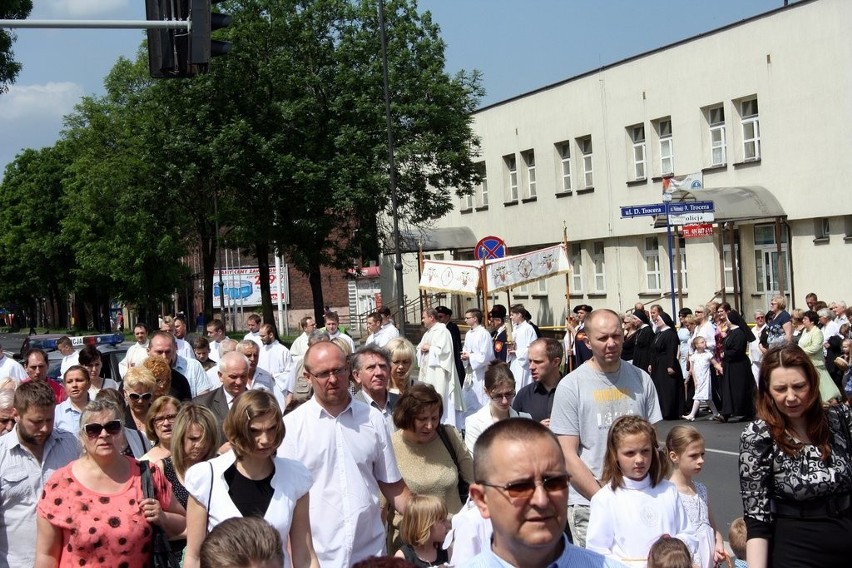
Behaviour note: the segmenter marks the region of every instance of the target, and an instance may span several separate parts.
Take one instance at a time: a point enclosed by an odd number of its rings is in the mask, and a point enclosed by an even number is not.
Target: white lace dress
[[[698,543],[698,557],[693,560],[702,568],[714,568],[715,533],[709,521],[708,499],[706,486],[700,482],[694,481],[696,493],[692,495],[680,493],[680,497],[687,514],[690,526]]]

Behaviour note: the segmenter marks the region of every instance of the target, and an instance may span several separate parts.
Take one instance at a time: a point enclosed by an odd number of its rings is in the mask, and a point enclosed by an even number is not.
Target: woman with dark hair
[[[650,320],[647,314],[644,310],[638,310],[632,314],[638,321],[638,328],[636,332],[633,355],[633,365],[647,372],[653,358],[654,330],[650,324]]]
[[[655,323],[658,331],[654,339],[652,347],[653,358],[650,367],[650,374],[656,389],[662,415],[665,420],[671,420],[680,419],[683,414],[685,401],[683,385],[683,378],[678,356],[679,340],[672,318],[666,313],[661,310],[654,310]]]
[[[433,386],[423,383],[416,383],[405,391],[394,406],[393,419],[397,430],[390,436],[401,474],[412,493],[436,496],[444,501],[450,514],[456,514],[461,510],[463,503],[459,496],[458,485],[459,476],[469,483],[473,483],[473,461],[458,431],[454,428],[441,425],[440,420],[443,410],[443,400]],[[403,515],[395,510],[392,519],[394,549],[401,547],[398,528]],[[450,452],[450,447],[455,455],[455,460]]]
[[[734,310],[725,310],[723,305],[718,308],[717,316],[722,332],[722,362],[715,365],[720,375],[719,380],[720,392],[722,400],[719,421],[725,422],[732,416],[740,416],[749,421],[754,415],[753,393],[755,385],[748,355],[748,344],[755,339],[749,327],[740,314]]]
[[[844,565],[852,555],[852,462],[850,450],[852,416],[845,405],[822,406],[819,393],[819,377],[807,354],[798,346],[788,344],[770,349],[764,356],[760,373],[756,401],[757,419],[746,427],[740,442],[739,472],[747,534],[747,555],[749,568],[764,568],[776,566],[819,567]]]
[[[109,388],[118,389],[118,384],[113,380],[108,378],[104,379],[101,375],[103,365],[100,352],[94,345],[87,345],[79,352],[78,356],[79,364],[88,370],[90,377],[90,381],[89,394],[91,399],[95,398],[98,392],[102,389]]]

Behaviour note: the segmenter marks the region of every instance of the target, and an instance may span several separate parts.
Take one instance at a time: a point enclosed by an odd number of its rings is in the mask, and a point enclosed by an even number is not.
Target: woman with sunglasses
[[[473,414],[467,417],[465,421],[465,445],[472,456],[475,443],[483,431],[498,421],[513,417],[522,417],[531,418],[530,414],[516,411],[511,407],[516,393],[516,385],[514,377],[508,365],[501,361],[492,361],[485,371],[484,384],[485,393],[490,402]]]
[[[171,455],[171,442],[174,423],[181,405],[180,401],[170,396],[164,396],[155,400],[149,409],[146,421],[146,433],[152,445],[151,449],[141,458],[153,462],[158,462]]]
[[[469,483],[473,483],[473,461],[457,429],[440,424],[444,402],[433,386],[425,383],[416,383],[408,388],[398,400],[393,409],[393,420],[397,429],[390,437],[397,459],[399,470],[412,493],[435,496],[443,500],[450,514],[454,515],[461,510],[463,503],[458,491],[458,480],[460,476]],[[399,526],[403,515],[395,510],[392,517],[393,533],[393,553],[403,544],[399,536]],[[439,434],[439,427],[445,437],[446,445]],[[455,460],[450,453],[450,446],[455,454]]]
[[[67,369],[63,377],[63,386],[68,397],[55,407],[55,413],[54,428],[58,428],[77,435],[80,429],[80,416],[90,400],[89,388],[90,384],[90,376],[88,370],[80,365],[74,365]]]
[[[147,416],[153,400],[156,387],[156,380],[152,372],[144,367],[131,367],[126,374],[123,383],[123,388],[125,407],[125,427],[131,428],[141,432],[146,432],[146,424]]]
[[[186,473],[186,488],[189,493],[187,512],[187,544],[184,568],[199,568],[201,547],[209,531],[227,519],[238,517],[261,517],[277,529],[283,541],[284,567],[318,568],[319,564],[313,547],[309,514],[309,492],[314,480],[307,468],[297,461],[276,456],[276,452],[284,437],[285,431],[281,410],[274,396],[264,390],[248,390],[237,397],[227,415],[223,428],[231,450],[207,462],[194,465]]]
[[[55,472],[49,479],[37,507],[37,524],[36,567],[73,566],[125,566],[129,568],[146,568],[151,565],[153,529],[151,525],[157,525],[169,536],[180,535],[185,529],[184,510],[172,496],[170,484],[156,466],[150,466],[156,498],[144,498],[140,468],[135,459],[122,455],[117,443],[123,428],[119,408],[108,400],[96,400],[88,404],[82,413],[80,437],[83,449],[82,457]]]

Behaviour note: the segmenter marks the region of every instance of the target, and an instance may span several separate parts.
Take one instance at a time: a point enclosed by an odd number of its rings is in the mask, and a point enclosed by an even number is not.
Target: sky
[[[446,69],[450,74],[462,69],[482,71],[486,94],[480,105],[487,106],[617,61],[784,6],[784,0],[419,0],[419,11],[429,10],[440,27],[446,45]],[[13,48],[16,60],[23,64],[23,69],[7,93],[0,94],[0,172],[21,150],[52,145],[60,136],[64,118],[85,95],[102,95],[104,78],[120,56],[134,58],[144,37],[144,30],[18,29]],[[145,0],[35,0],[31,19],[145,20]]]

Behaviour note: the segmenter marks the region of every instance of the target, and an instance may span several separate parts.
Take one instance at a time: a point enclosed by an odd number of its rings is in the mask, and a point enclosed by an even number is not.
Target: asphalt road
[[[732,521],[743,514],[738,472],[739,437],[748,423],[719,423],[709,419],[709,413],[691,423],[705,437],[705,461],[703,470],[697,480],[707,485],[710,506],[718,528],[726,542],[729,527]],[[658,429],[661,445],[671,428],[679,424],[690,424],[683,420],[659,422]]]

